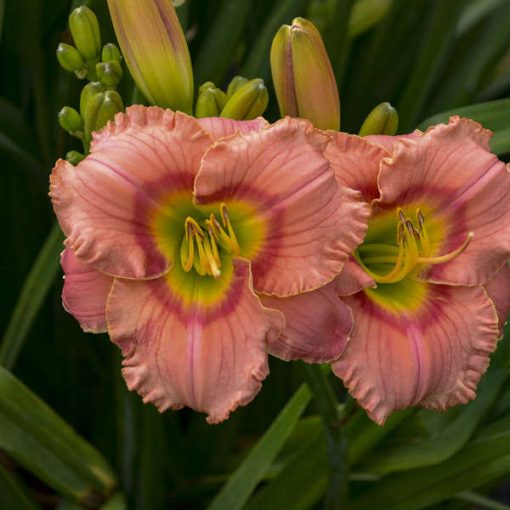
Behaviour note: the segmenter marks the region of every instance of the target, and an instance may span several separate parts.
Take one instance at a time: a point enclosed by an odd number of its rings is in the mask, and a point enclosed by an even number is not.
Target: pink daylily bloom
[[[50,193],[59,222],[66,236],[62,265],[66,274],[63,296],[65,306],[87,331],[106,330],[124,354],[123,373],[129,388],[138,391],[146,402],[152,402],[161,410],[186,406],[208,413],[208,422],[215,423],[226,419],[232,410],[253,400],[268,372],[267,347],[276,344],[287,323],[275,301],[325,286],[339,274],[350,254],[364,238],[369,210],[355,194],[338,186],[334,173],[323,152],[330,138],[299,119],[284,119],[270,126],[262,119],[242,123],[225,119],[195,119],[184,114],[153,107],[136,106],[119,115],[104,130],[95,134],[91,152],[76,168],[60,159],[52,172]],[[330,350],[336,358],[342,351],[353,321],[340,302],[331,305],[331,310],[348,323],[338,328]],[[311,330],[331,319],[323,312],[312,326],[296,321],[291,334],[305,343]]]
[[[474,399],[479,379],[489,365],[489,355],[495,348],[510,307],[510,271],[506,263],[510,255],[510,175],[508,169],[488,149],[489,132],[476,123],[466,119],[452,118],[448,125],[438,125],[423,133],[418,131],[401,137],[357,137],[335,132],[324,154],[332,162],[339,184],[360,192],[372,211],[366,236],[331,286],[353,315],[354,325],[345,349],[332,364],[333,371],[342,379],[350,392],[367,411],[372,419],[381,424],[393,410],[419,405],[434,409],[442,409]],[[287,357],[314,360],[318,342],[306,344],[284,334],[277,342],[286,342]],[[307,309],[303,306],[292,311],[306,321]],[[309,301],[323,299],[316,291],[307,296]],[[331,335],[326,332],[323,350],[331,343]]]

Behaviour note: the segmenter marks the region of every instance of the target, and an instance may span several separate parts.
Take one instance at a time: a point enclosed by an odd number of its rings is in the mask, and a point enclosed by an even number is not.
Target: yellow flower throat
[[[193,268],[201,276],[208,275],[218,279],[221,275],[221,260],[219,246],[231,255],[239,255],[240,250],[238,241],[230,220],[226,204],[222,203],[220,207],[221,225],[213,212],[201,225],[192,217],[188,215],[184,222],[184,234],[180,248],[180,257],[182,268],[189,273]]]
[[[425,218],[419,207],[415,211],[415,222],[406,216],[401,208],[397,208],[396,242],[397,246],[393,244],[377,243],[365,243],[360,246],[355,253],[355,258],[361,266],[373,279],[377,283],[395,283],[404,279],[420,265],[429,265],[446,263],[458,256],[467,248],[473,237],[473,233],[469,232],[462,246],[446,254],[438,256],[432,256],[431,240],[425,224]],[[390,271],[381,273],[381,266],[384,268],[390,265]]]

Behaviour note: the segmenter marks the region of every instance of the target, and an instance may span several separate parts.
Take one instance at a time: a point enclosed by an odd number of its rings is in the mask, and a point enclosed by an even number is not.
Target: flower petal
[[[416,129],[414,132],[401,135],[389,136],[391,135],[369,135],[364,138],[369,141],[373,144],[380,146],[391,152],[400,140],[407,139],[413,139],[421,137],[424,133]]]
[[[78,320],[82,329],[86,332],[98,333],[107,331],[105,313],[107,298],[113,283],[113,278],[98,271],[82,263],[70,249],[65,249],[61,255],[61,264],[65,274],[62,295],[62,300],[64,308]]]
[[[257,133],[241,134],[217,143],[206,154],[195,183],[195,192],[198,205],[218,202],[241,201],[251,205],[253,212],[240,227],[243,238],[249,239],[252,225],[264,225],[256,231],[264,233],[256,250],[251,246],[249,255],[245,255],[241,245],[241,255],[250,257],[256,292],[284,297],[317,288],[331,281],[340,271],[348,256],[362,240],[367,224],[368,208],[358,198],[358,193],[337,187],[334,174],[322,153],[330,137],[315,129],[308,121],[286,118]]]
[[[50,193],[56,214],[67,239],[65,244],[85,263],[103,272],[117,277],[136,278],[154,277],[167,271],[172,262],[157,249],[151,225],[152,217],[167,196],[178,191],[186,190],[191,194],[194,178],[204,152],[213,141],[194,119],[183,114],[152,107],[135,106],[128,109],[126,113],[117,115],[114,122],[95,135],[91,153],[76,168],[64,161],[58,161],[52,173]]]
[[[501,269],[496,274],[493,279],[489,281],[489,283],[485,285],[485,289],[488,295],[493,302],[497,311],[500,331],[501,335],[503,332],[503,328],[506,323],[510,309],[510,267],[506,262]]]
[[[334,169],[337,180],[341,185],[361,192],[364,200],[369,203],[374,199],[379,198],[379,190],[377,186],[377,180],[382,158],[389,156],[389,152],[382,147],[370,142],[365,138],[360,137],[341,132],[330,132],[332,136],[332,140],[327,147],[324,154],[331,163],[333,169]]]
[[[379,177],[380,199],[379,206],[385,210],[394,207],[420,207],[426,212],[425,220],[442,226],[438,239],[431,239],[431,243],[437,247],[435,255],[447,254],[460,247],[466,240],[470,232],[474,232],[474,238],[465,251],[448,263],[432,266],[424,276],[429,281],[459,285],[474,285],[487,283],[510,255],[510,174],[503,163],[488,151],[489,132],[473,121],[454,117],[448,125],[439,125],[430,129],[420,138],[403,140],[395,148],[394,158],[383,160]]]
[[[340,356],[346,347],[353,325],[351,310],[338,298],[333,283],[314,291],[286,298],[280,298],[272,296],[262,296],[261,301],[264,306],[284,312],[286,320],[286,328],[281,336],[273,338],[269,345],[269,349],[272,354],[284,360],[302,359],[311,363],[322,363],[334,360]]]
[[[204,117],[196,120],[215,140],[222,138],[224,138],[237,133],[247,133],[251,131],[257,131],[270,125],[263,117],[259,117],[253,120],[236,120],[219,117]]]
[[[186,406],[208,413],[208,422],[215,423],[225,420],[234,409],[251,401],[261,388],[261,382],[268,373],[266,341],[279,333],[284,326],[283,316],[278,312],[263,308],[251,289],[249,265],[245,260],[235,260],[232,280],[225,294],[212,306],[184,303],[177,289],[170,287],[165,278],[146,281],[116,280],[108,302],[107,315],[111,340],[120,347],[124,356],[123,373],[129,388],[140,393],[146,402],[153,402],[161,412],[170,407],[176,409]],[[198,284],[194,293],[199,297],[202,290]]]
[[[351,256],[347,261],[342,271],[335,279],[333,283],[336,291],[339,296],[349,296],[369,287],[375,287],[376,285],[374,281],[359,265]]]
[[[333,370],[342,379],[350,392],[366,410],[371,418],[380,424],[395,410],[417,405],[435,409],[442,409],[474,399],[479,379],[489,365],[489,355],[495,348],[499,334],[495,309],[482,287],[457,287],[420,283],[424,288],[425,296],[422,305],[415,311],[394,308],[395,302],[387,308],[376,303],[364,292],[344,299],[353,312],[355,324],[352,338],[341,358],[333,364]]]

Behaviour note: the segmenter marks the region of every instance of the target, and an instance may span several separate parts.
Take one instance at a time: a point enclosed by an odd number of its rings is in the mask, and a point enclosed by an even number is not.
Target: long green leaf
[[[242,508],[255,488],[265,475],[270,465],[295,427],[301,415],[309,403],[311,396],[310,390],[306,385],[302,385],[288,402],[269,428],[228,481],[209,506],[207,510],[238,510]]]
[[[251,4],[251,0],[228,0],[223,3],[220,11],[203,44],[196,60],[195,71],[195,77],[198,85],[207,80],[215,82],[220,85],[231,62],[232,55],[235,50],[238,40],[242,33],[248,16]]]
[[[411,470],[385,477],[368,488],[353,502],[350,510],[364,510],[368,508],[376,508],[380,510],[419,510],[453,497],[458,493],[473,489],[507,474],[510,469],[510,416],[490,426],[486,427],[478,437],[446,462],[429,467]]]
[[[274,6],[266,18],[266,23],[259,33],[250,53],[243,68],[243,75],[249,78],[260,77],[267,80],[269,77],[269,57],[271,44],[276,32],[281,25],[286,23],[290,23],[295,16],[303,15],[303,10],[308,0],[282,0],[279,2],[274,2]]]
[[[9,368],[13,366],[47,293],[53,283],[59,267],[59,254],[62,249],[63,236],[58,225],[55,225],[40,252],[26,279],[0,346],[0,365]]]
[[[473,119],[494,132],[494,137],[491,142],[491,147],[496,154],[502,154],[510,152],[510,129],[509,125],[510,113],[510,99],[502,99],[453,109],[430,117],[422,122],[418,127],[423,130],[432,125],[448,122],[449,116],[456,115]]]
[[[0,366],[0,447],[25,468],[60,493],[88,505],[97,504],[107,498],[116,484],[114,475],[107,463],[99,453],[85,441],[41,400],[9,372]]]
[[[411,129],[418,119],[422,108],[431,90],[438,72],[447,55],[447,49],[455,34],[455,26],[464,5],[464,0],[450,0],[446,2],[442,1],[435,2],[434,11],[424,32],[424,39],[418,55],[414,63],[409,80],[397,107],[401,129],[405,132]]]
[[[469,439],[484,416],[494,403],[503,384],[508,378],[507,370],[501,369],[488,374],[483,380],[476,399],[468,405],[464,407],[458,416],[438,435],[417,444],[405,445],[396,445],[390,449],[382,450],[377,456],[375,460],[363,466],[368,471],[383,474],[436,464],[449,458],[463,447]]]
[[[18,483],[0,463],[0,508],[4,509],[23,510],[36,510],[36,506],[32,502],[25,494],[23,490]]]

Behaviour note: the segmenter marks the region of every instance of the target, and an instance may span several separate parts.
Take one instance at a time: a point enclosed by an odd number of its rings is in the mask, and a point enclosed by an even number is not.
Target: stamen
[[[452,260],[464,252],[471,242],[474,236],[474,232],[469,232],[464,242],[460,247],[453,251],[444,255],[439,256],[435,257],[418,257],[418,263],[429,264],[440,264],[448,262]]]
[[[220,206],[220,210],[224,227],[227,228],[232,252],[234,255],[238,255],[240,251],[240,248],[234,231],[230,220],[226,204],[222,203]]]

